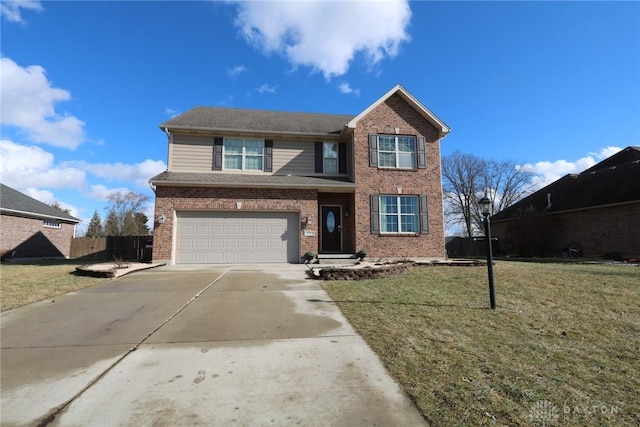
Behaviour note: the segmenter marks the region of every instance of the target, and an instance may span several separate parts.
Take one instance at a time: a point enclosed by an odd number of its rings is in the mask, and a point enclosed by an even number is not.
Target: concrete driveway
[[[231,266],[201,269],[165,267],[137,272],[94,287],[6,312],[1,314],[1,425],[122,426],[238,425],[243,426],[405,426],[426,424],[365,342],[358,336],[316,281],[307,279],[303,265]]]

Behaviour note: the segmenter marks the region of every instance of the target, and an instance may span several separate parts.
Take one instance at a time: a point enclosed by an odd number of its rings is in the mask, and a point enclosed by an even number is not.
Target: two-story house
[[[300,262],[306,251],[321,254],[353,254],[364,248],[370,258],[445,257],[441,175],[440,141],[451,129],[399,84],[357,115],[317,114],[224,108],[197,107],[159,125],[168,137],[168,169],[150,180],[156,193],[153,259],[174,264]]]

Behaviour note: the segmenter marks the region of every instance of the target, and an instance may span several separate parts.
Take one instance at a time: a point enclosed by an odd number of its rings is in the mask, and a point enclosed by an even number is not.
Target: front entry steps
[[[334,265],[354,265],[360,260],[356,254],[317,254],[317,264]]]

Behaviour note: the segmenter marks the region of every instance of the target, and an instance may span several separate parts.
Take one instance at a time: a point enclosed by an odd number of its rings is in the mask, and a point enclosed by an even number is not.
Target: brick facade
[[[318,195],[317,191],[312,190],[232,188],[184,187],[163,187],[156,187],[155,220],[153,254],[154,261],[170,261],[172,257],[172,244],[174,237],[175,225],[175,211],[268,211],[299,212],[300,218],[312,217],[318,219]],[[314,220],[311,225],[301,224],[300,235],[300,256],[308,251],[317,252],[318,242],[318,221]],[[157,219],[161,214],[167,219],[164,224],[157,223]],[[314,236],[305,236],[304,230],[313,231]]]
[[[5,252],[9,255],[15,250],[15,258],[30,257],[37,257],[68,258],[70,253],[71,241],[74,235],[75,225],[61,222],[60,228],[44,227],[42,219],[30,218],[7,215],[1,215],[0,240],[1,244],[0,251],[4,257]]]
[[[399,95],[395,94],[379,105],[358,122],[354,133],[355,159],[354,175],[357,188],[355,195],[355,221],[357,249],[365,249],[369,257],[378,258],[423,257],[444,257],[445,253],[439,136],[438,130],[425,119]],[[429,233],[410,236],[375,235],[371,233],[370,214],[370,194],[396,195],[400,192],[405,195],[428,195]],[[381,169],[369,166],[368,139],[370,134],[422,135],[426,138],[427,169],[405,170]]]
[[[573,244],[581,248],[580,256],[594,258],[613,253],[619,253],[623,259],[640,258],[640,202],[548,215],[539,215],[516,220],[503,221],[492,223],[492,235],[498,237],[504,255],[538,256],[562,256],[565,248]]]
[[[435,118],[398,85],[369,108],[366,114],[354,117],[348,124],[335,124],[343,127],[339,137],[346,146],[346,160],[345,171],[357,186],[334,187],[325,183],[313,190],[258,188],[225,188],[219,183],[214,187],[207,187],[208,180],[197,181],[199,186],[190,187],[186,178],[179,176],[173,180],[165,178],[173,171],[167,171],[164,178],[156,181],[155,219],[162,215],[167,219],[164,224],[155,223],[153,256],[154,260],[173,261],[175,224],[176,212],[193,210],[214,211],[283,211],[299,213],[301,221],[299,248],[301,257],[307,251],[323,253],[321,232],[323,223],[321,206],[340,206],[342,231],[341,252],[352,254],[365,249],[369,258],[441,258],[447,256],[445,251],[441,177],[440,138],[450,130],[443,124],[435,126],[426,117],[431,117],[434,123],[440,123]],[[428,232],[413,235],[378,235],[371,232],[370,196],[375,194],[427,196],[428,212]],[[426,168],[409,169],[383,169],[369,166],[369,134],[394,134],[424,137],[426,145]],[[322,154],[317,151],[301,155],[299,161],[310,167],[308,173],[317,177]],[[333,140],[338,135],[332,127],[327,134]],[[192,120],[181,124],[181,132],[185,126],[194,126]],[[320,137],[313,137],[313,143],[322,142]],[[310,224],[306,224],[304,218],[313,218]],[[175,182],[184,182],[184,186],[174,186]],[[330,244],[326,246],[335,251],[335,245]],[[287,127],[287,120],[278,126]]]

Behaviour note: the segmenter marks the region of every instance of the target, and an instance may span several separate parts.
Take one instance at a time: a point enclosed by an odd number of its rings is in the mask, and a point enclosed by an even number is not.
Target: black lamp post
[[[490,226],[490,222],[489,218],[492,201],[485,196],[478,201],[484,220],[484,226],[486,246],[489,287],[491,309],[495,311],[496,307],[493,272],[493,262],[491,238]]]

